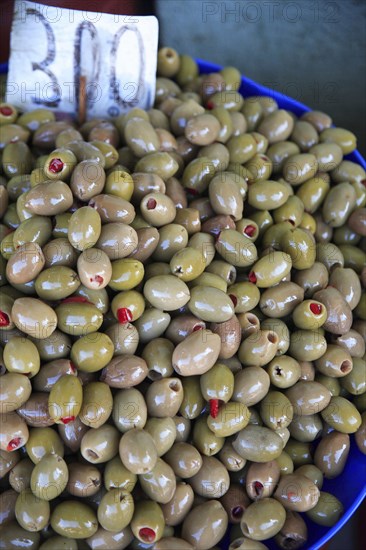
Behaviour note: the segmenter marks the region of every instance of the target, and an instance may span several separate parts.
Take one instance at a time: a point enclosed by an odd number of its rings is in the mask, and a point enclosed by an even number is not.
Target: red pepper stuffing
[[[99,275],[96,275],[92,278],[90,278],[90,282],[96,282],[99,286],[104,283],[104,278]]]
[[[156,534],[154,530],[148,527],[144,527],[139,530],[139,535],[141,539],[143,539],[144,542],[150,543],[154,542],[155,538],[156,538]]]
[[[5,312],[1,311],[0,312],[0,327],[5,327],[10,325],[10,322],[9,317]]]
[[[61,172],[64,166],[64,164],[62,160],[58,158],[53,158],[55,159],[52,159],[49,165],[49,171],[53,173],[57,173]]]
[[[322,306],[320,304],[312,303],[311,303],[309,307],[310,307],[311,312],[315,315],[320,315],[322,312]]]
[[[236,296],[233,294],[229,294],[229,296],[235,308],[237,305],[237,301],[238,301]]]
[[[119,308],[117,311],[117,316],[119,323],[124,324],[132,321],[133,316],[129,308]]]
[[[61,422],[66,425],[70,423],[71,422],[75,421],[75,416],[69,416],[61,418]]]
[[[210,408],[210,414],[212,418],[216,418],[218,416],[219,408],[219,400],[217,399],[211,399],[209,400]]]
[[[248,278],[250,282],[255,284],[257,282],[257,278],[254,272],[252,271],[251,271],[248,276]]]
[[[247,225],[249,226],[246,226],[243,232],[245,232],[243,233],[249,237],[252,237],[255,233],[256,229],[255,226],[251,225]]]
[[[21,445],[22,440],[19,436],[18,438],[15,438],[10,441],[7,446],[7,451],[12,451],[16,449]]]
[[[0,108],[0,113],[4,116],[11,116],[13,112],[13,111],[10,107],[6,106],[4,106]]]

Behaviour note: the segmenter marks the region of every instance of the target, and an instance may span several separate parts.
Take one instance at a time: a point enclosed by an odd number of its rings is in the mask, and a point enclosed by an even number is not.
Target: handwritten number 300
[[[136,26],[127,25],[120,28],[113,37],[110,55],[110,63],[109,96],[119,105],[124,108],[135,105],[140,99],[138,96],[143,87],[143,77],[145,68],[143,51],[144,45],[141,34]],[[138,43],[140,61],[139,74],[137,86],[137,93],[130,94],[124,100],[119,93],[119,85],[116,75],[116,63],[118,48],[122,37],[127,30],[133,32],[136,36]],[[42,14],[37,10],[32,8],[27,8],[26,14],[37,16],[45,27],[47,42],[47,53],[45,58],[40,62],[32,62],[32,67],[33,71],[40,70],[50,78],[53,95],[52,99],[42,99],[36,96],[32,97],[32,101],[37,104],[42,104],[48,107],[57,107],[61,100],[61,89],[55,75],[48,67],[55,61],[56,53],[56,48],[55,37],[51,26]],[[83,22],[78,25],[75,33],[74,46],[74,64],[75,96],[76,104],[78,104],[79,96],[80,63],[81,59],[81,41],[84,30],[89,32],[92,43],[92,52],[93,66],[92,81],[98,82],[100,70],[100,52],[97,28],[90,22]],[[127,83],[127,88],[131,88],[131,83]],[[136,85],[132,85],[134,92],[136,89]]]

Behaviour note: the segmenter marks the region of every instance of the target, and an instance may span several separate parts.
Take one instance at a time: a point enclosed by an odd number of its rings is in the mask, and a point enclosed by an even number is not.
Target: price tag
[[[151,108],[154,100],[155,92],[158,37],[158,22],[155,16],[127,16],[57,8],[23,0],[16,0],[11,35],[11,48],[7,86],[6,100],[24,111],[42,107],[68,113],[77,113],[79,109],[80,78],[85,76],[86,111],[88,117],[114,117],[134,107]]]

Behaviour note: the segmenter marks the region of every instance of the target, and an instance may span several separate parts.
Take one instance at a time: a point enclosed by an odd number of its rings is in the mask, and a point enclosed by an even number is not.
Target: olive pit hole
[[[254,315],[249,313],[249,314],[246,315],[246,318],[249,323],[254,326],[257,325],[257,317]]]
[[[86,451],[86,455],[93,460],[97,460],[99,457],[99,456],[96,452],[91,449],[87,449]]]
[[[153,210],[155,209],[157,205],[157,201],[155,199],[151,198],[149,198],[146,204],[147,210]]]
[[[341,372],[343,373],[347,373],[351,371],[352,367],[352,362],[347,359],[343,361],[340,367]]]
[[[179,382],[174,380],[169,383],[169,387],[172,391],[177,392],[180,390],[180,386],[181,387]]]
[[[274,344],[278,343],[278,338],[277,334],[273,332],[269,332],[267,335],[267,339],[270,343]]]
[[[253,484],[254,494],[259,497],[263,494],[263,490],[264,488],[263,484],[259,481],[254,481]]]

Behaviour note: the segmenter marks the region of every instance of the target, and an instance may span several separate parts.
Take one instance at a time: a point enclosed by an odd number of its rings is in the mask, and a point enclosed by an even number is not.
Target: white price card
[[[158,22],[155,16],[126,16],[53,7],[23,0],[16,0],[11,35],[11,45],[6,100],[25,111],[41,107],[68,113],[78,113],[80,77],[85,77],[86,108],[88,117],[114,117],[134,107],[151,108],[154,100],[155,90],[158,40]]]

